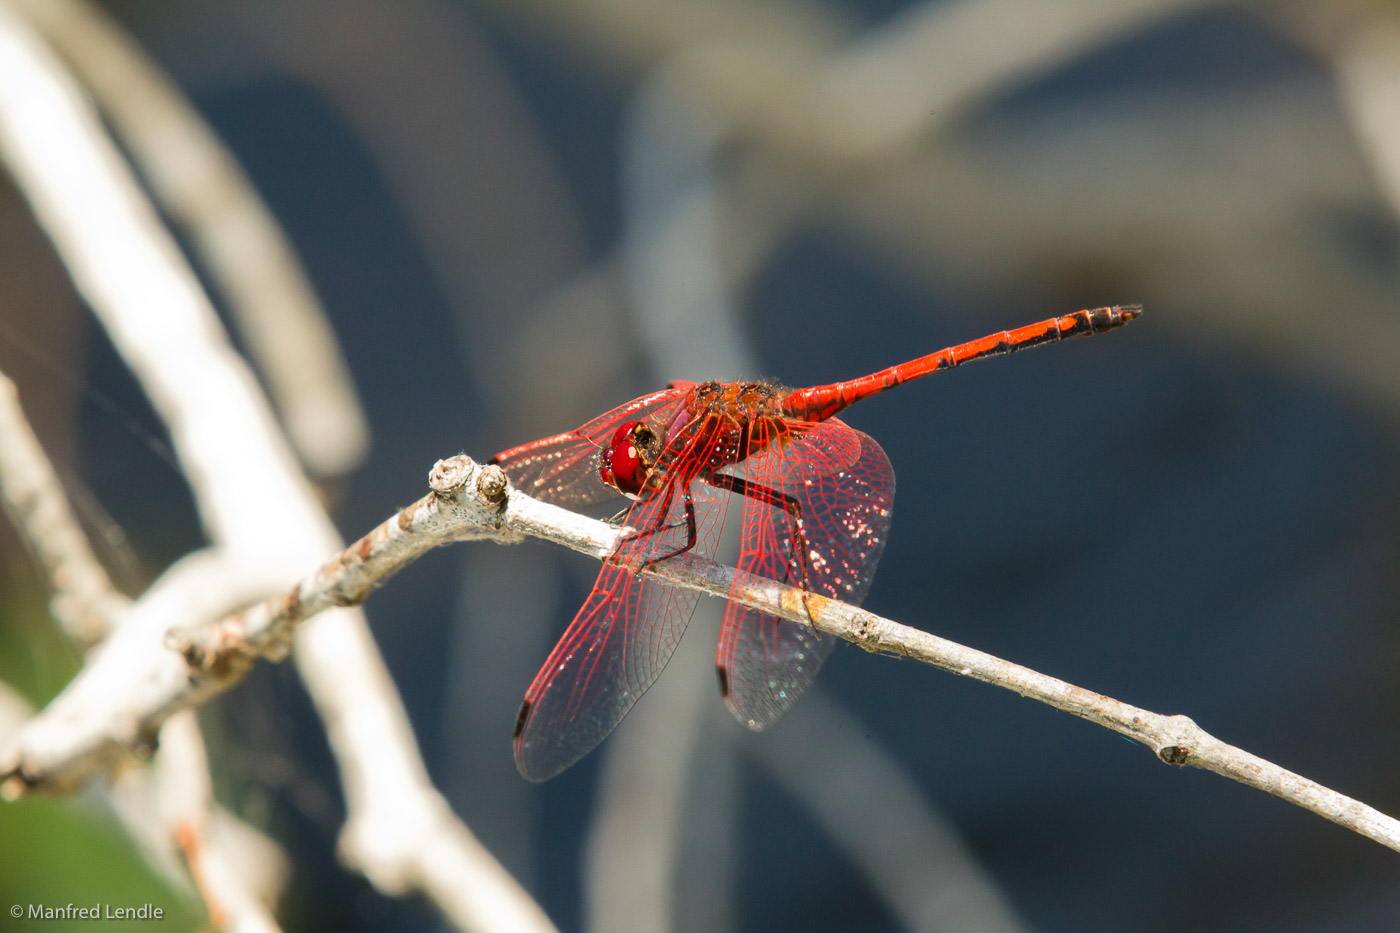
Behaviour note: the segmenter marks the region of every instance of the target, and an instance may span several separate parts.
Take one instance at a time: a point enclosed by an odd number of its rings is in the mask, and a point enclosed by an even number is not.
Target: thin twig
[[[479,466],[461,455],[435,465],[429,495],[406,508],[329,561],[287,593],[201,630],[171,632],[165,642],[178,649],[190,668],[144,706],[124,706],[117,718],[151,727],[170,711],[194,703],[234,684],[257,656],[279,656],[292,627],[323,608],[359,601],[403,566],[435,547],[461,540],[487,539],[510,543],[524,536],[539,537],[602,560],[611,553],[623,529],[512,492],[499,468]],[[1162,762],[1209,770],[1282,798],[1400,852],[1400,822],[1364,804],[1212,737],[1186,716],[1153,713],[840,602],[749,575],[737,579],[734,569],[684,554],[645,570],[665,583],[728,599],[842,638],[870,651],[910,658],[1017,693],[1095,723],[1148,746]],[[60,767],[71,773],[78,762],[99,763],[90,743],[110,738],[108,731],[79,727],[93,712],[74,705],[51,717],[57,702],[22,732],[45,735],[47,758],[36,758],[23,743],[0,756],[0,777],[14,792],[46,782],[46,769]],[[119,690],[105,702],[124,702],[130,695]],[[140,679],[144,672],[134,664],[124,676]]]
[[[665,582],[737,601],[790,621],[811,625],[870,651],[911,658],[1015,692],[1103,726],[1148,746],[1163,763],[1190,766],[1220,774],[1287,800],[1400,852],[1400,822],[1366,805],[1219,740],[1185,716],[1156,714],[843,603],[754,577],[733,588],[735,571],[688,555],[654,566],[649,572]],[[412,558],[404,558],[409,541],[391,542],[397,529],[406,533],[420,522],[443,542],[484,536],[479,529],[458,529],[447,515],[466,517],[498,497],[498,477],[489,469],[476,473],[468,472],[457,488],[475,488],[485,501],[468,507],[434,493],[381,527],[331,564],[344,566],[349,587],[330,584],[336,592],[364,595],[374,584],[372,567],[380,563],[391,573]],[[620,530],[514,493],[491,531],[504,539],[512,533],[541,537],[600,559],[610,553]],[[437,465],[434,476],[456,472],[451,460]]]
[[[154,761],[154,779],[163,792],[158,803],[163,822],[170,828],[175,846],[183,858],[216,928],[233,933],[275,933],[279,928],[266,905],[260,902],[241,872],[244,867],[231,857],[226,847],[218,844],[210,828],[215,815],[213,793],[202,736],[192,711],[184,711],[171,718],[160,731],[160,750]]]
[[[233,349],[197,279],[72,78],[29,30],[0,4],[0,153],[44,229],[168,428],[204,524],[234,574],[258,578],[277,570],[283,581],[340,544],[332,523],[296,465],[251,374]],[[436,901],[455,924],[466,930],[552,930],[543,912],[471,836],[430,782],[405,712],[361,612],[329,612],[297,631],[297,666],[322,718],[342,776],[348,814],[339,849],[342,858],[388,894],[419,890]],[[37,781],[59,788],[154,741],[160,725],[182,705],[216,692],[225,681],[189,680],[184,662],[162,646],[168,628],[210,615],[190,609],[159,583],[147,594],[145,618],[126,623],[97,657],[0,757],[12,764],[0,791],[14,797]],[[227,594],[227,587],[212,587],[209,599]],[[461,873],[446,877],[440,866],[451,865]]]
[[[336,338],[288,239],[235,159],[170,79],[101,8],[84,0],[4,0],[24,13],[65,58],[100,106],[140,167],[153,192],[174,222],[185,229],[218,287],[227,295],[229,307],[303,461],[321,476],[345,473],[360,461],[369,447],[368,429]]]
[[[59,481],[21,409],[15,385],[0,372],[0,499],[53,585],[53,595],[50,605],[52,614],[69,638],[84,650],[94,645],[116,627],[129,607],[129,601],[117,593],[90,547],[72,512]]]
[[[186,710],[162,725],[155,773],[139,770],[128,779],[132,793],[112,793],[112,803],[134,839],[151,839],[156,858],[164,865],[173,847],[185,853],[190,868],[217,928],[245,933],[271,933],[278,926],[240,874],[240,862],[229,838],[211,842],[205,830],[215,818],[234,820],[217,812],[203,744],[193,713]],[[24,416],[14,384],[0,372],[0,499],[48,574],[54,589],[51,612],[70,638],[85,650],[95,646],[134,613],[132,602],[116,591],[76,522],[52,466]],[[276,847],[249,827],[240,838],[253,839],[265,852]],[[154,810],[134,803],[142,799],[157,799],[167,806]],[[202,873],[214,880],[207,884]]]

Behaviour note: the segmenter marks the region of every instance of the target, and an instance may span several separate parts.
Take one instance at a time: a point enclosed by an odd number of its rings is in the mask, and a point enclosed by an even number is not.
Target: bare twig
[[[112,802],[132,836],[142,841],[153,835],[150,846],[160,864],[166,863],[173,844],[183,851],[217,928],[262,933],[278,929],[269,912],[244,882],[230,836],[211,844],[205,829],[212,819],[234,820],[219,813],[214,802],[203,743],[192,712],[185,711],[163,724],[156,773],[138,771],[127,780],[133,793],[113,793]],[[14,385],[0,373],[0,497],[47,572],[56,591],[51,604],[55,618],[75,642],[88,649],[117,629],[133,611],[131,602],[116,592],[73,518],[56,475],[21,411]],[[266,850],[276,847],[249,827],[240,838]],[[156,798],[168,806],[159,813],[139,805],[138,800]],[[207,873],[213,882],[207,884],[200,873]],[[154,834],[146,825],[159,822]]]
[[[231,309],[301,456],[314,472],[325,475],[344,473],[360,461],[369,446],[368,430],[341,353],[323,311],[282,229],[255,191],[240,166],[181,93],[135,43],[100,8],[83,0],[4,0],[24,14],[60,52],[89,89],[143,171],[153,191],[174,221],[186,228],[214,280],[227,295]]]
[[[192,711],[185,711],[171,718],[161,729],[159,754],[155,758],[155,780],[162,791],[159,807],[162,816],[206,906],[213,926],[231,933],[273,933],[278,927],[267,907],[256,897],[242,874],[244,867],[231,858],[226,847],[216,843],[211,830],[212,819],[215,815],[212,785],[209,778],[203,739]]]
[[[50,611],[71,640],[86,650],[114,629],[129,607],[128,601],[116,593],[73,515],[59,481],[21,410],[15,385],[0,372],[0,498],[54,586]]]
[[[280,890],[285,874],[285,857],[273,841],[217,806],[209,812],[212,841],[204,851],[207,859],[214,860],[221,874],[220,883],[242,900],[234,911],[220,911],[222,923],[211,907],[211,916],[221,929],[243,933],[268,933],[277,929],[261,902],[271,902]],[[169,747],[162,748],[156,767],[166,773],[156,778],[147,770],[128,772],[110,790],[98,789],[91,798],[112,815],[145,854],[150,864],[178,889],[189,884],[189,878],[174,861],[172,839],[164,824],[158,826],[157,811],[168,799],[168,794],[188,785],[187,766],[203,761],[160,764],[181,743],[170,728],[184,728],[183,722],[193,723],[193,713],[174,717],[163,732],[163,738],[170,738]],[[34,713],[27,703],[7,685],[0,682],[0,741],[5,740]],[[248,898],[249,887],[257,898]],[[203,746],[187,746],[198,750]]]
[[[363,599],[376,585],[431,548],[462,540],[489,539],[507,543],[523,536],[539,537],[599,559],[607,557],[625,530],[508,491],[508,483],[497,467],[479,467],[463,455],[438,462],[432,473],[432,493],[403,510],[324,565],[281,598],[270,600],[206,629],[169,636],[190,666],[185,676],[144,697],[145,707],[124,702],[134,691],[120,689],[103,701],[123,703],[115,718],[152,727],[170,710],[189,705],[233,684],[256,656],[280,653],[288,629],[320,609]],[[1212,737],[1185,716],[1153,713],[840,602],[757,577],[736,578],[735,570],[686,554],[655,565],[645,571],[661,581],[741,603],[842,638],[870,651],[910,658],[1017,693],[1095,723],[1148,746],[1162,762],[1209,770],[1282,798],[1400,852],[1400,823],[1368,806]],[[57,715],[58,701],[23,731],[47,737],[44,760],[23,745],[0,759],[0,779],[32,785],[45,783],[48,769],[90,767],[102,759],[92,754],[94,743],[109,741],[110,729],[83,724],[99,712],[70,703]],[[132,658],[126,678],[140,679],[158,658]],[[80,687],[81,675],[68,690]],[[140,731],[128,729],[131,741]]]
[[[155,744],[157,732],[174,709],[169,707],[138,722],[127,720],[128,710],[162,704],[172,688],[185,679],[185,665],[161,645],[166,630],[199,619],[217,619],[270,591],[267,568],[252,568],[213,549],[188,556],[171,567],[133,605],[125,621],[88,660],[82,671],[48,707],[21,730],[6,753],[38,764],[46,787],[62,793],[84,780],[92,769],[112,770],[129,760],[133,752],[142,758]],[[21,767],[0,777],[0,790],[11,799],[36,782],[26,779]],[[86,721],[69,723],[77,732],[64,728],[56,734],[42,724],[46,718],[66,719],[70,710]],[[53,752],[80,735],[84,753],[77,757]]]
[[[238,682],[257,657],[285,658],[296,625],[325,609],[355,604],[396,571],[434,547],[468,538],[520,539],[499,522],[498,511],[508,484],[499,469],[481,471],[464,456],[440,462],[431,473],[432,493],[389,520],[325,564],[282,597],[266,601],[205,628],[184,628],[188,621],[219,616],[210,606],[193,604],[205,591],[182,582],[188,576],[233,571],[233,566],[210,566],[209,555],[196,555],[177,564],[150,588],[140,607],[97,656],[38,717],[28,723],[0,758],[0,785],[11,798],[31,789],[65,790],[95,771],[109,769],[125,752],[151,745],[151,737],[174,711],[195,705]],[[526,507],[521,530],[549,528],[576,544],[586,540],[597,557],[607,553],[617,535],[613,527],[581,517],[561,531],[553,514],[543,526]],[[482,487],[466,497],[458,494],[468,480]],[[348,723],[331,721],[333,740]],[[226,599],[229,587],[217,590]]]
[[[231,347],[206,296],[77,87],[32,34],[0,5],[0,152],[80,288],[165,421],[206,528],[236,573],[264,580],[263,573],[277,573],[285,580],[340,545],[333,526],[292,458],[250,373]],[[341,839],[341,857],[388,893],[423,890],[463,929],[550,930],[544,913],[471,837],[430,783],[400,700],[360,612],[348,610],[325,614],[297,632],[298,667],[324,721],[344,782],[349,817]],[[183,701],[210,695],[230,680],[188,679],[185,663],[162,646],[167,629],[206,616],[185,604],[183,588],[157,584],[144,600],[144,617],[125,624],[95,660],[0,756],[11,764],[0,786],[11,797],[39,782],[58,788],[78,780],[95,765],[109,766],[129,749],[151,746],[158,728]],[[443,865],[471,875],[443,875]],[[65,722],[64,709],[79,715]]]

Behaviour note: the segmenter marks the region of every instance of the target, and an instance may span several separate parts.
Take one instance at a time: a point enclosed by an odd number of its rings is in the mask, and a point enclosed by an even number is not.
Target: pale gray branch
[[[78,524],[59,481],[21,409],[15,385],[0,372],[0,499],[53,585],[51,612],[70,639],[85,650],[98,642],[117,626],[130,605],[116,592]]]
[[[225,845],[219,845],[211,832],[216,812],[203,739],[193,712],[186,710],[167,720],[160,732],[160,749],[154,761],[153,783],[158,790],[157,809],[185,863],[208,910],[214,927],[232,933],[275,933],[280,929],[267,906],[261,902],[244,876],[248,866],[240,863]],[[273,862],[286,873],[286,859],[274,857]]]
[[[5,0],[24,13],[65,58],[93,96],[141,168],[151,190],[175,222],[185,228],[217,286],[227,295],[229,306],[303,461],[321,475],[345,473],[359,462],[369,447],[369,432],[335,336],[289,241],[236,160],[166,75],[101,8],[84,0]]]
[[[146,843],[156,862],[166,864],[174,847],[180,850],[218,928],[243,933],[271,933],[278,928],[270,913],[246,882],[238,854],[253,845],[262,848],[264,866],[280,858],[275,845],[251,828],[212,842],[206,830],[215,819],[228,826],[238,820],[219,811],[214,801],[203,742],[192,712],[181,712],[161,727],[161,751],[155,772],[133,771],[124,780],[125,792],[113,791],[112,802],[131,836]],[[73,640],[85,649],[93,647],[124,623],[133,611],[131,602],[115,590],[74,519],[56,475],[23,414],[14,385],[0,373],[0,498],[50,577],[55,593],[51,603],[55,618]],[[166,806],[142,808],[137,801],[157,799]],[[261,885],[271,902],[279,886]]]
[[[287,631],[321,608],[357,602],[404,565],[436,546],[479,538],[511,543],[523,536],[542,538],[602,560],[627,531],[509,491],[504,474],[494,467],[479,467],[464,455],[438,462],[431,475],[432,493],[402,510],[283,595],[207,628],[170,633],[165,642],[181,651],[183,676],[146,695],[146,706],[124,706],[116,715],[152,727],[171,711],[197,702],[233,684],[256,657],[281,653]],[[686,554],[647,568],[658,580],[738,602],[842,638],[870,651],[910,658],[1017,693],[1095,723],[1148,746],[1161,761],[1215,772],[1279,797],[1400,852],[1400,823],[1372,808],[1208,735],[1186,716],[1154,713],[840,602],[757,577],[736,577],[735,570]],[[90,742],[107,738],[109,731],[89,729],[75,742],[74,723],[96,712],[69,705],[64,716],[48,722],[53,706],[36,720],[51,741],[47,762],[10,754],[0,757],[0,779],[37,785],[49,779],[44,767],[74,769],[74,761],[101,762],[91,755]],[[162,651],[166,660],[132,658],[124,677],[138,680],[152,663],[166,664],[177,655]],[[68,690],[79,689],[82,675]]]
[[[0,6],[0,153],[48,236],[167,426],[206,528],[229,562],[253,577],[275,568],[284,581],[340,545],[332,524],[293,459],[250,372],[231,346],[205,293],[82,93],[57,60],[6,6]],[[298,667],[324,721],[343,779],[349,816],[341,840],[341,856],[389,894],[418,889],[435,899],[461,929],[550,930],[542,911],[469,836],[429,780],[401,702],[360,612],[325,613],[297,632]],[[124,625],[82,674],[0,754],[0,789],[13,796],[36,784],[59,788],[121,758],[124,750],[151,746],[159,728],[173,712],[226,686],[240,671],[224,671],[221,679],[189,678],[183,660],[163,647],[167,630],[211,616],[187,606],[183,587],[169,585],[144,597],[145,617]],[[438,869],[445,862],[475,873],[446,879]],[[230,588],[216,585],[207,598],[222,598]]]

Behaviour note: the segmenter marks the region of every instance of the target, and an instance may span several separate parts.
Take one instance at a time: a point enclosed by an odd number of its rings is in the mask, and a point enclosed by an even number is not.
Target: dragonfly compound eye
[[[651,471],[651,449],[655,443],[655,435],[642,421],[619,426],[609,445],[603,452],[600,473],[602,480],[625,494],[636,495],[645,483]]]

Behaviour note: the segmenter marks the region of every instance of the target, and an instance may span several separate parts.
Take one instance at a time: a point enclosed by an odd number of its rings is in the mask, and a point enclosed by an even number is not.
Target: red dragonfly
[[[513,735],[516,764],[523,777],[540,782],[556,775],[601,743],[660,674],[680,639],[698,599],[698,592],[667,586],[640,572],[650,565],[687,552],[713,557],[731,497],[744,500],[738,569],[856,605],[865,597],[888,536],[894,487],[892,467],[877,441],[833,416],[849,405],[905,382],[982,358],[1112,329],[1139,315],[1140,306],[1085,310],[959,345],[853,380],[794,390],[767,383],[679,382],[620,406],[577,429],[502,452],[494,458],[519,490],[548,502],[574,507],[596,504],[620,494],[632,500],[622,520],[629,530],[603,565],[591,593],[526,692]],[[724,617],[716,660],[721,692],[729,709],[742,724],[759,731],[775,722],[814,680],[835,638],[730,601]]]

